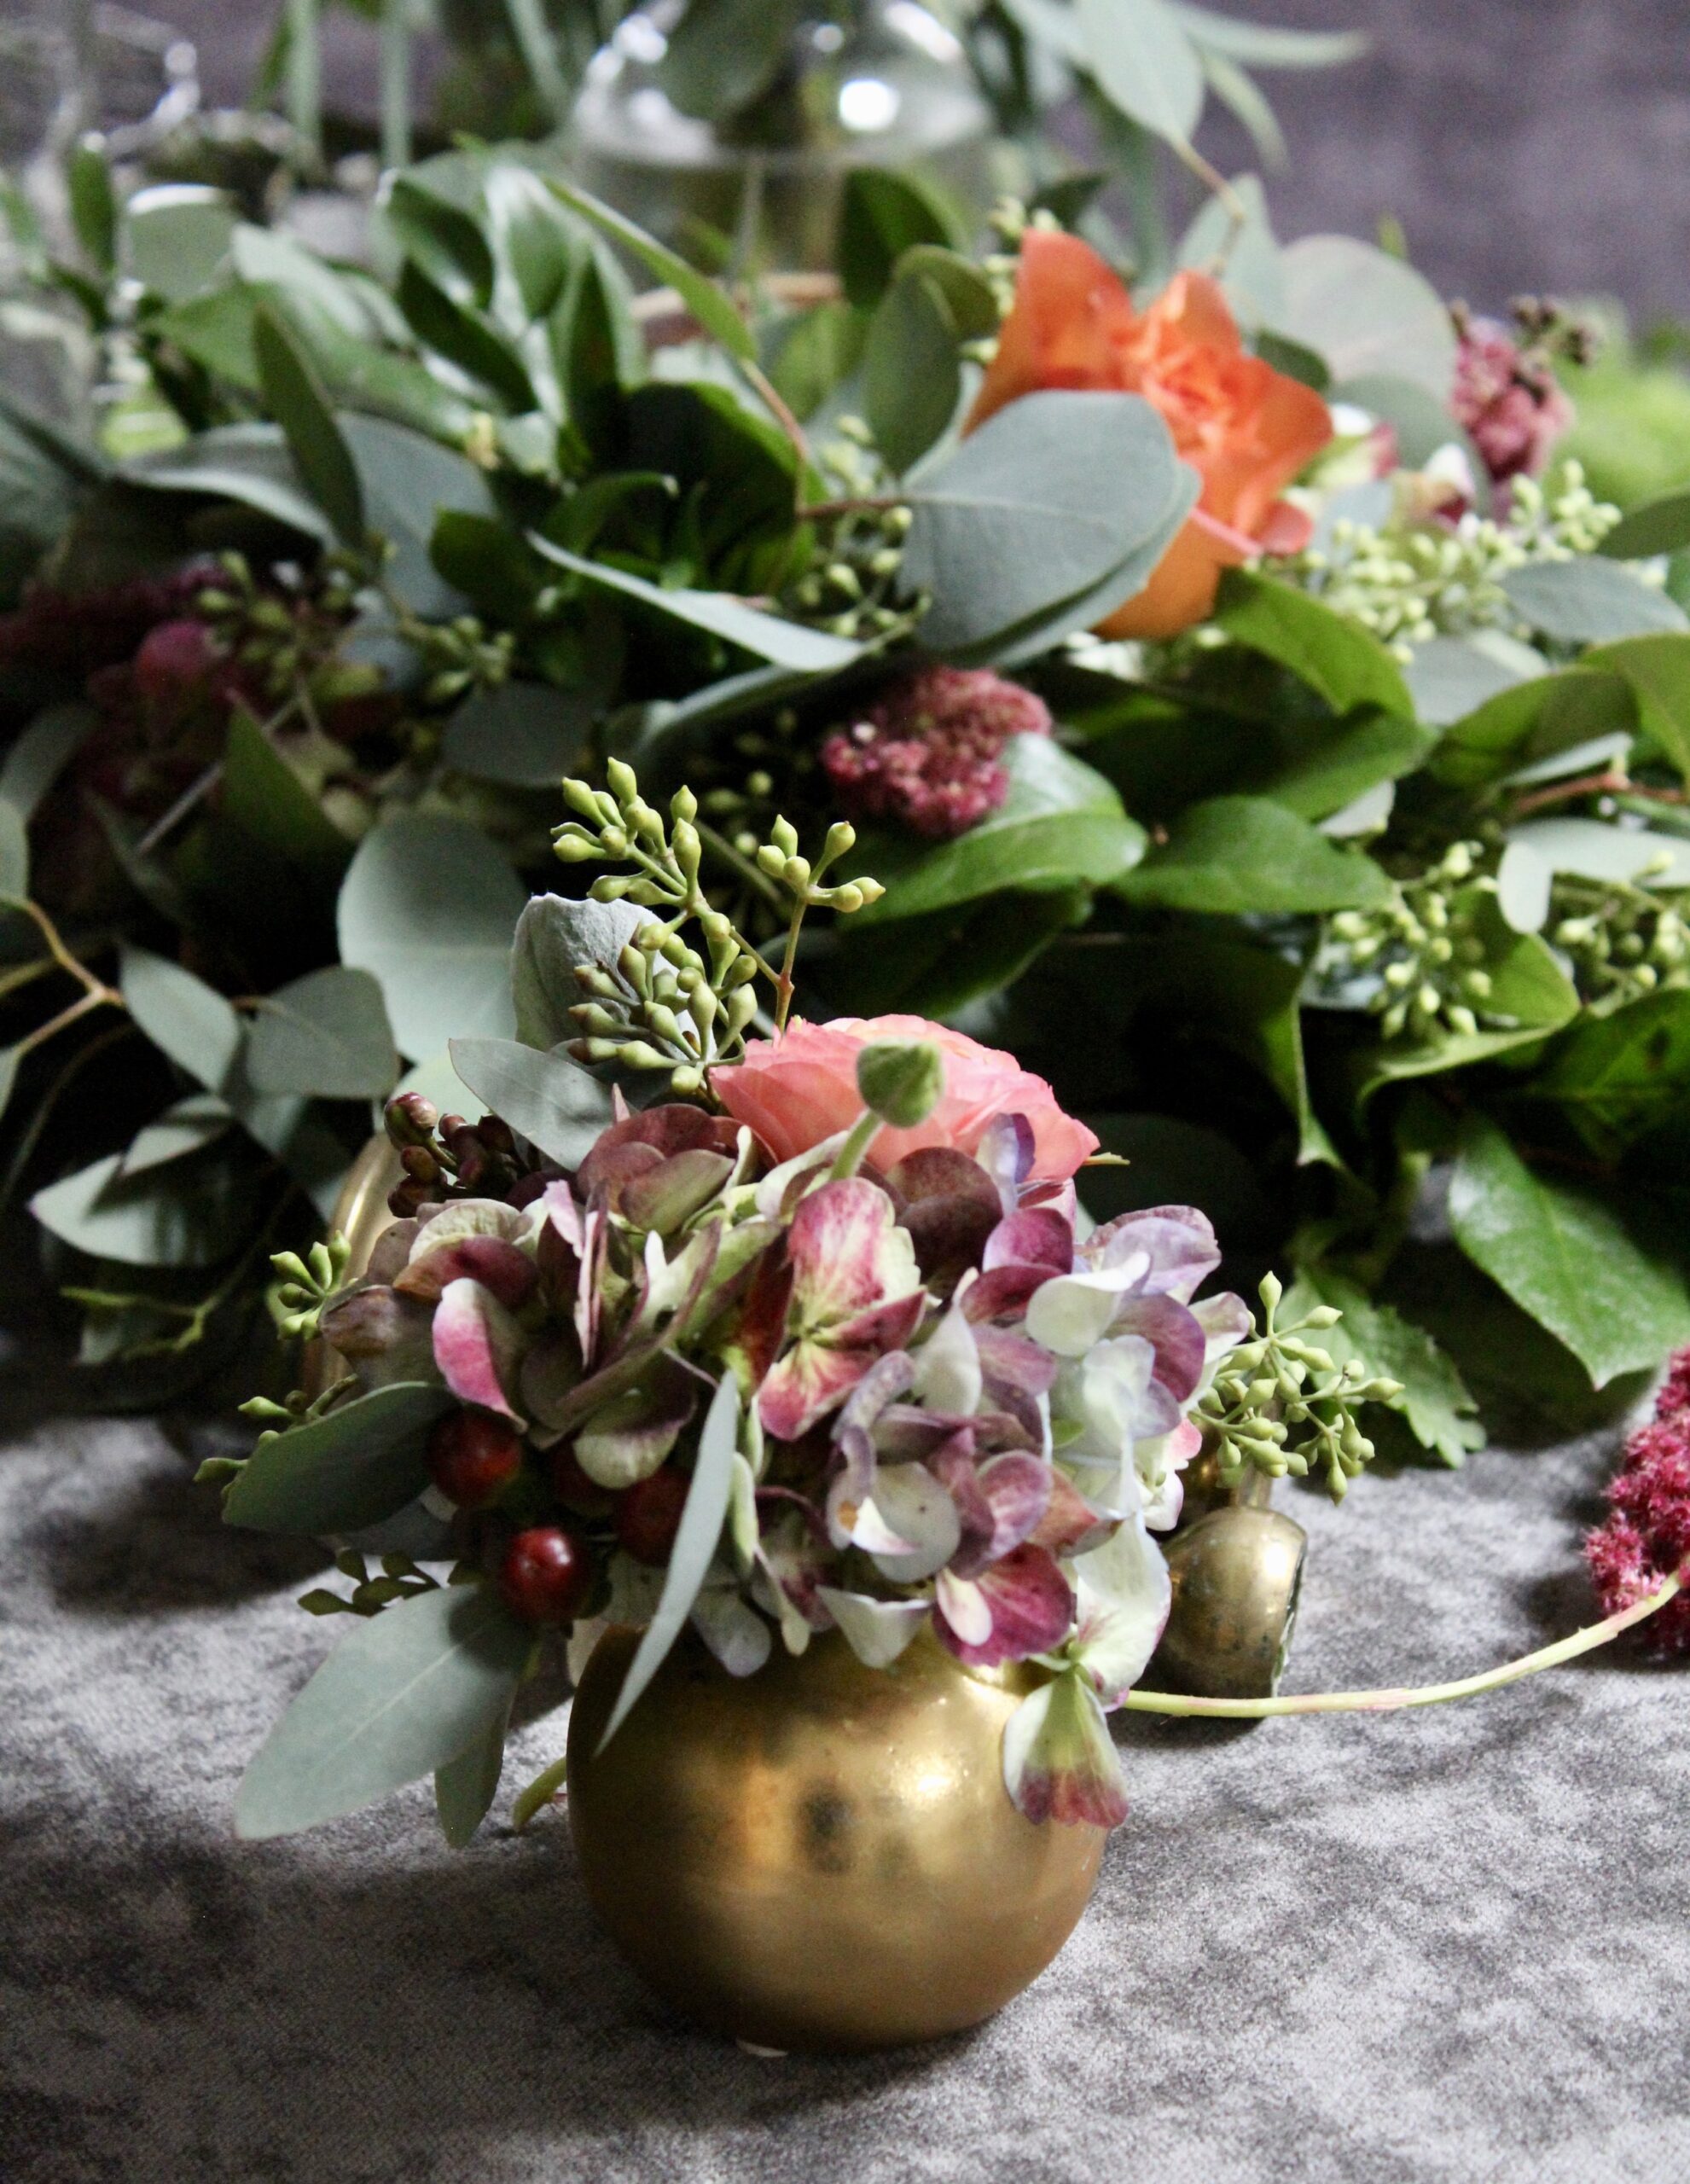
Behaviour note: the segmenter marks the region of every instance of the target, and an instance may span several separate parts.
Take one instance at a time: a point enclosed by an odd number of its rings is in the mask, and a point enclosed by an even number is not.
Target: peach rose
[[[1013,304],[967,424],[972,429],[1022,394],[1041,390],[1121,391],[1141,395],[1164,417],[1179,454],[1203,479],[1199,502],[1141,591],[1098,626],[1103,636],[1161,638],[1176,635],[1211,613],[1222,571],[1267,553],[1294,553],[1308,540],[1309,519],[1278,496],[1333,434],[1327,405],[1311,390],[1246,353],[1223,294],[1212,278],[1182,271],[1147,311],[1137,312],[1124,286],[1098,253],[1075,235],[1033,229],[1022,238]]]
[[[947,1147],[973,1154],[994,1118],[1011,1112],[1024,1115],[1034,1131],[1035,1156],[1029,1181],[1062,1182],[1071,1176],[1100,1141],[1089,1130],[1062,1112],[1047,1081],[1022,1069],[1013,1056],[912,1015],[893,1014],[871,1019],[840,1019],[819,1025],[796,1020],[775,1040],[749,1042],[743,1062],[711,1070],[711,1086],[729,1114],[752,1129],[779,1162],[794,1158],[857,1121],[864,1107],[857,1087],[857,1060],[862,1046],[880,1039],[925,1039],[939,1048],[944,1058],[944,1090],[926,1122],[912,1129],[882,1128],[871,1144],[868,1157],[883,1171],[914,1151]]]

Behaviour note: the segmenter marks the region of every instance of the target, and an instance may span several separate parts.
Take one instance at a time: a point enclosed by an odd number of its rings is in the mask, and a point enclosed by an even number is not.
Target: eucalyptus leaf
[[[203,1156],[125,1178],[122,1154],[111,1154],[38,1192],[29,1203],[32,1214],[51,1234],[91,1258],[147,1267],[199,1268],[218,1264],[252,1236],[258,1196],[249,1153],[243,1161],[221,1145],[212,1145]]]
[[[13,741],[0,765],[0,799],[27,823],[68,763],[99,722],[99,714],[92,706],[78,700],[50,706],[35,716]]]
[[[143,1125],[122,1154],[118,1176],[127,1181],[148,1170],[202,1151],[232,1127],[235,1118],[229,1104],[218,1095],[201,1092],[176,1102],[154,1120]]]
[[[439,1051],[454,1033],[505,1035],[513,1026],[507,973],[512,935],[526,897],[521,883],[497,845],[468,821],[432,813],[398,812],[372,830],[358,846],[340,892],[337,917],[341,961],[373,974],[380,985],[397,1043],[403,1055],[415,1060]]]
[[[352,854],[352,845],[325,815],[317,798],[265,735],[262,724],[245,707],[237,707],[231,717],[224,758],[223,816],[257,844],[273,852],[300,875],[311,895],[329,898],[337,886]]]
[[[1629,1223],[1615,1196],[1551,1178],[1526,1167],[1504,1131],[1474,1110],[1465,1119],[1450,1191],[1449,1212],[1454,1233],[1466,1255],[1578,1358],[1598,1389],[1624,1372],[1652,1366],[1690,1337],[1690,1303],[1682,1264]]]
[[[1435,727],[1445,727],[1474,712],[1493,698],[1546,671],[1542,655],[1510,638],[1500,648],[1493,641],[1502,633],[1487,632],[1476,636],[1435,636],[1419,647],[1403,673],[1418,718]]]
[[[328,516],[306,491],[282,427],[265,421],[217,427],[165,450],[137,457],[121,473],[128,482],[152,490],[228,498],[251,508],[324,543],[334,543],[336,535]]]
[[[1091,73],[1105,95],[1123,113],[1155,135],[1177,144],[1188,144],[1201,113],[1204,88],[1202,65],[1189,35],[1167,0],[1077,0],[1078,27]]]
[[[244,1529],[305,1535],[351,1533],[389,1517],[414,1500],[429,1484],[426,1443],[431,1429],[456,1403],[450,1391],[437,1383],[400,1380],[340,1403],[319,1417],[259,1441],[253,1455],[236,1475],[224,1498],[224,1519]]]
[[[310,973],[263,998],[253,1019],[246,1065],[253,1086],[263,1095],[296,1094],[336,1099],[383,1099],[392,1091],[398,1067],[380,989],[370,973],[335,964]]]
[[[511,1616],[491,1586],[443,1587],[406,1598],[357,1626],[309,1682],[247,1769],[236,1801],[235,1829],[245,1839],[263,1839],[294,1832],[349,1814],[387,1792],[449,1764],[507,1713],[532,1647],[532,1634]]]
[[[252,323],[254,352],[264,401],[282,428],[302,479],[344,544],[358,548],[363,542],[363,513],[357,473],[313,365],[291,328],[268,307],[259,306]]]
[[[1305,593],[1273,578],[1237,568],[1225,572],[1215,619],[1237,641],[1278,661],[1304,682],[1339,713],[1364,704],[1411,720],[1414,706],[1399,667],[1383,644],[1358,623]]]
[[[1337,384],[1377,374],[1411,381],[1443,402],[1448,399],[1454,375],[1457,344],[1446,307],[1434,288],[1409,265],[1371,245],[1345,235],[1319,235],[1301,239],[1284,248],[1280,261],[1286,300],[1275,331],[1320,356]]]
[[[437,1816],[449,1848],[466,1848],[493,1803],[502,1772],[509,1710],[494,1718],[455,1758],[435,1769],[434,1784]]]
[[[26,817],[10,801],[0,801],[0,901],[19,903],[28,898],[30,872],[30,851]]]
[[[493,688],[478,688],[464,700],[445,723],[441,740],[441,758],[446,765],[468,776],[522,787],[555,787],[562,776],[582,767],[595,710],[581,694],[537,682],[511,681]]]
[[[131,1017],[148,1038],[210,1092],[221,1093],[229,1078],[243,1037],[238,1014],[223,996],[183,967],[140,947],[126,944],[120,952],[120,989]]]
[[[224,192],[203,183],[172,183],[143,188],[130,198],[125,208],[123,229],[126,270],[145,288],[172,303],[184,299],[208,286],[225,267],[238,217],[234,203]]]
[[[340,420],[340,430],[355,468],[365,523],[395,549],[386,568],[386,581],[421,619],[444,619],[462,609],[462,597],[438,574],[429,553],[437,522],[444,510],[485,520],[497,512],[485,473],[463,456],[424,435],[389,420],[350,414]]]
[[[1548,816],[1523,822],[1510,834],[1510,846],[1526,846],[1553,871],[1572,873],[1606,881],[1620,880],[1646,886],[1680,889],[1690,888],[1690,839],[1644,828],[1620,828],[1599,820],[1571,816]]]
[[[1598,549],[1602,555],[1619,561],[1641,560],[1677,552],[1690,544],[1690,489],[1679,487],[1640,502],[1627,510],[1617,525],[1605,536]]]
[[[574,971],[578,966],[593,965],[609,969],[651,913],[627,903],[601,903],[547,894],[531,898],[518,921],[511,958],[511,981],[518,1040],[525,1046],[547,1052],[578,1033],[569,1011],[584,999]]]
[[[450,1050],[457,1077],[483,1103],[549,1158],[572,1170],[578,1166],[613,1116],[609,1089],[563,1053],[541,1051],[510,1039],[452,1039]]]
[[[1372,858],[1338,845],[1285,806],[1265,797],[1230,796],[1211,799],[1191,807],[1172,826],[1168,839],[1118,883],[1121,892],[1135,903],[1215,915],[1307,913],[1372,905],[1388,899],[1390,884]]]
[[[1546,636],[1564,643],[1603,643],[1652,634],[1690,631],[1690,619],[1676,602],[1618,563],[1594,555],[1564,561],[1533,563],[1511,572],[1501,579],[1502,589],[1524,619]]]
[[[857,866],[883,880],[886,893],[854,921],[862,929],[948,909],[1009,889],[1063,888],[1080,882],[1096,887],[1122,880],[1144,852],[1144,832],[1124,813],[1116,791],[1104,778],[1047,737],[1025,735],[1011,739],[1002,758],[1010,782],[1004,804],[962,835],[938,845],[917,846],[906,837],[862,836],[855,856]]]
[[[906,583],[932,595],[921,632],[923,642],[942,653],[979,645],[1104,583],[1142,543],[1163,528],[1181,476],[1166,425],[1150,405],[1135,395],[1044,391],[1009,404],[905,491],[913,517],[903,568]]]
[[[1217,195],[1207,199],[1182,238],[1176,256],[1179,265],[1217,276],[1240,323],[1250,328],[1275,322],[1283,311],[1283,285],[1279,265],[1279,246],[1272,229],[1262,183],[1255,174],[1235,176],[1230,184],[1232,204]]]
[[[1066,636],[1100,624],[1142,591],[1194,507],[1200,493],[1200,479],[1190,465],[1176,463],[1171,495],[1155,528],[1098,583],[981,643],[950,648],[949,657],[957,664],[1012,670],[1042,658]]]
[[[894,473],[903,474],[935,445],[950,427],[961,398],[961,380],[956,328],[944,296],[934,282],[918,272],[900,275],[887,289],[873,314],[863,355],[863,411],[880,453]]]
[[[804,672],[826,673],[852,665],[863,656],[864,648],[856,642],[762,612],[731,594],[661,587],[607,563],[592,561],[554,545],[536,532],[528,540],[537,553],[587,580],[637,600],[654,610],[718,636],[738,648],[783,667]]]
[[[1167,0],[1170,9],[1195,42],[1248,65],[1271,69],[1325,69],[1365,55],[1372,42],[1366,32],[1351,31],[1308,31],[1237,19],[1182,0]]]
[[[685,1624],[721,1537],[728,1512],[740,1417],[740,1391],[735,1374],[728,1370],[719,1380],[701,1430],[692,1478],[656,1610],[631,1659],[598,1749],[603,1751],[658,1670]]]

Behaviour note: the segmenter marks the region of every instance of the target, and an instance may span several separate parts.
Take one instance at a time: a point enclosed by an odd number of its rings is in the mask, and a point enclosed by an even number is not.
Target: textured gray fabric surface
[[[1386,1718],[1292,1721],[1243,1731],[1135,1723],[1124,1732],[1136,1810],[1112,1843],[1095,1905],[1057,1965],[990,2025],[932,2049],[858,2061],[756,2060],[665,2018],[609,1953],[579,1896],[560,1814],[517,1841],[499,1827],[457,1857],[439,1846],[421,1790],[310,1838],[243,1848],[229,1833],[234,1782],[269,1722],[336,1633],[293,1608],[311,1555],[224,1532],[160,1427],[69,1422],[38,1428],[0,1449],[0,2164],[6,2184],[653,2184],[672,2179],[1260,2184],[1292,2180],[1589,2184],[1664,2174],[1690,2119],[1690,1791],[1683,1674],[1617,1653],[1466,1706]],[[1576,1548],[1613,1455],[1613,1432],[1536,1454],[1488,1453],[1460,1478],[1420,1472],[1361,1483],[1343,1513],[1298,1495],[1315,1554],[1291,1682],[1305,1688],[1459,1675],[1571,1629],[1590,1612]],[[559,1747],[557,1718],[526,1730],[511,1774],[520,1780]]]

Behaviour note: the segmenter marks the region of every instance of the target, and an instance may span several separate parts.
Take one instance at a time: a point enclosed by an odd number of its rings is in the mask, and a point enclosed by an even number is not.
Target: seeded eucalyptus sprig
[[[271,1263],[277,1277],[267,1293],[267,1303],[282,1334],[290,1339],[316,1337],[322,1308],[342,1284],[350,1258],[350,1246],[346,1237],[336,1230],[326,1240],[314,1243],[304,1258],[291,1251],[272,1255]]]
[[[1193,1414],[1198,1423],[1215,1435],[1221,1484],[1234,1487],[1251,1467],[1271,1478],[1307,1475],[1324,1468],[1327,1490],[1336,1502],[1374,1455],[1373,1443],[1360,1431],[1354,1413],[1365,1402],[1391,1403],[1403,1391],[1396,1380],[1370,1375],[1357,1360],[1338,1366],[1327,1351],[1306,1338],[1336,1324],[1343,1315],[1333,1306],[1319,1305],[1282,1326],[1275,1320],[1283,1287],[1271,1273],[1259,1285],[1263,1313],[1258,1333],[1228,1356],[1224,1368]]]
[[[693,792],[682,787],[671,800],[669,821],[642,797],[633,769],[613,758],[603,790],[573,778],[563,782],[565,799],[578,816],[555,832],[555,853],[566,863],[600,861],[630,865],[631,872],[601,875],[589,892],[600,903],[624,902],[654,914],[642,924],[612,967],[582,965],[575,973],[588,999],[571,1012],[584,1032],[570,1050],[582,1062],[668,1070],[678,1096],[700,1091],[708,1066],[738,1054],[757,1012],[755,979],[763,974],[775,987],[775,1025],[783,1029],[790,1007],[797,940],[804,915],[814,907],[850,915],[879,898],[885,890],[871,878],[825,885],[826,873],[855,845],[855,830],[845,822],[833,824],[815,863],[800,855],[796,828],[778,816],[748,863],[788,917],[782,965],[775,970],[705,892],[700,875],[705,848]],[[689,921],[699,927],[702,950],[682,936]]]

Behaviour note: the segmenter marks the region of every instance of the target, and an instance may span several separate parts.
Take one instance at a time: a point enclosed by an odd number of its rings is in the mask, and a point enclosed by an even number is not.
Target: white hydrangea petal
[[[817,1597],[828,1609],[857,1657],[869,1668],[886,1668],[903,1653],[929,1616],[929,1603],[925,1600],[888,1601],[826,1586],[817,1587]]]
[[[1137,1681],[1159,1644],[1171,1604],[1171,1585],[1167,1563],[1141,1519],[1124,1522],[1107,1542],[1075,1561],[1077,1633],[1072,1655],[1101,1692],[1106,1705],[1113,1705]]]
[[[971,1416],[978,1410],[983,1390],[983,1375],[974,1333],[959,1303],[953,1303],[938,1323],[932,1337],[912,1355],[915,1369],[913,1396],[929,1409],[951,1416]]]

